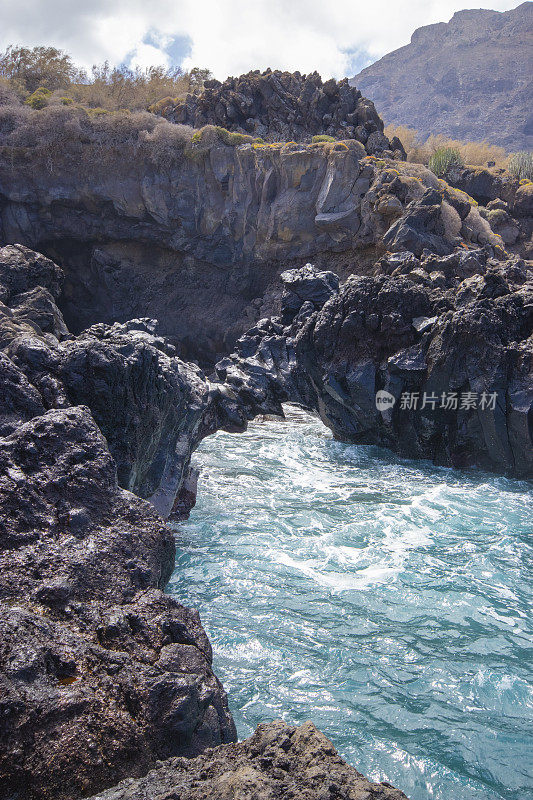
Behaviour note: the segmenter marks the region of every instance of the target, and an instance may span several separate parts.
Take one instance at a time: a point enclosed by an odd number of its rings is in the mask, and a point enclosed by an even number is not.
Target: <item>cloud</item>
[[[402,3],[392,3],[388,0],[374,0],[370,3],[359,0],[337,0],[333,4],[318,0],[163,0],[88,0],[83,4],[66,0],[0,0],[1,19],[0,48],[12,43],[30,45],[52,44],[68,51],[80,66],[88,67],[107,59],[113,64],[128,63],[136,65],[183,63],[185,67],[197,66],[208,67],[219,78],[268,67],[309,72],[316,70],[324,77],[351,75],[366,64],[407,43],[416,27],[440,21],[447,21],[455,11],[471,6],[447,0],[406,0]],[[489,0],[488,4],[494,10],[505,10],[518,6],[517,1]]]

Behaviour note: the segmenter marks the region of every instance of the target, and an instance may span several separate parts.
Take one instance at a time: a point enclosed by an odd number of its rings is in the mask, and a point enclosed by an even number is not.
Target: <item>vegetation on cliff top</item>
[[[188,126],[169,123],[160,116],[162,110],[191,94],[200,91],[210,75],[208,70],[195,68],[188,72],[175,68],[154,67],[132,70],[124,66],[111,68],[108,63],[93,67],[90,76],[75,66],[69,55],[53,47],[9,47],[0,56],[0,133],[3,159],[17,160],[17,148],[34,147],[50,169],[63,148],[76,151],[81,163],[87,164],[95,147],[99,160],[112,158],[117,147],[151,148],[151,158],[160,165],[172,163],[185,150],[195,158],[218,141],[233,146],[251,142],[255,148],[262,146],[262,140],[212,125],[205,126],[196,132]],[[516,177],[525,181],[533,179],[533,156],[528,153],[507,154],[504,149],[485,142],[461,142],[438,135],[423,140],[416,130],[403,126],[388,125],[384,132],[391,140],[395,135],[401,140],[410,162],[428,165],[439,176],[444,176],[452,160],[455,165],[491,165],[508,169]],[[318,135],[311,140],[316,144],[336,143],[334,136]]]
[[[108,62],[93,66],[90,75],[76,67],[68,54],[53,47],[37,47],[33,48],[9,46],[0,56],[0,104],[26,102],[33,108],[39,109],[49,105],[76,104],[85,107],[113,111],[125,109],[130,111],[155,110],[161,103],[174,102],[202,88],[204,82],[210,75],[209,70],[196,68],[185,72],[179,67],[166,68],[158,66],[132,70],[123,65],[119,67],[111,67]]]

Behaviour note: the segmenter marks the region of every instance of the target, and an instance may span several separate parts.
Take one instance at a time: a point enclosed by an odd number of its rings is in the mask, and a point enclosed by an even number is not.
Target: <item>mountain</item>
[[[394,51],[360,72],[351,82],[367,97],[373,100],[379,113],[387,123],[409,125],[425,135],[441,133],[454,138],[473,141],[486,140],[512,150],[533,149],[533,2],[526,2],[506,12],[477,9],[457,12],[448,23],[439,23],[419,28],[413,33],[410,44]]]

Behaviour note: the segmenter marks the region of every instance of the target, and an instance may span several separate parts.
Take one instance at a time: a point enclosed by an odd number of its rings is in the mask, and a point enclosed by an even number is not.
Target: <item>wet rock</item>
[[[37,415],[0,441],[0,604],[0,672],[2,715],[0,761],[0,797],[12,800],[50,797],[73,798],[112,784],[122,777],[144,774],[157,759],[171,755],[195,755],[206,747],[236,738],[224,691],[211,671],[211,649],[197,615],[161,592],[174,566],[174,537],[147,503],[118,488],[115,464],[87,407],[72,407]]]
[[[517,476],[533,476],[533,393],[533,349],[530,341],[533,330],[533,275],[522,260],[494,261],[486,249],[440,256],[426,252],[421,258],[395,254],[378,262],[375,277],[352,277],[318,310],[295,319],[280,332],[273,333],[281,320],[265,321],[262,328],[241,339],[234,355],[224,361],[224,378],[237,394],[251,417],[255,413],[280,413],[280,402],[289,400],[316,411],[339,439],[389,447],[407,457],[432,459],[435,463],[460,467],[473,465]],[[394,402],[382,411],[375,404],[377,391],[386,391]],[[438,286],[429,276],[439,274]]]
[[[87,405],[106,440],[117,467],[119,485],[150,501],[163,516],[168,516],[188,473],[191,454],[203,436],[217,426],[216,412],[210,408],[210,387],[200,369],[177,358],[174,347],[157,333],[157,322],[146,318],[113,325],[95,324],[77,337],[69,335],[62,316],[48,288],[34,285],[36,280],[47,282],[58,296],[62,281],[61,272],[55,264],[25,248],[0,247],[0,283],[14,287],[7,306],[0,307],[0,365],[3,376],[3,433],[11,432],[18,419],[26,420],[49,408],[63,408],[73,405]]]
[[[161,593],[174,566],[174,539],[153,506],[168,514],[188,472],[190,454],[198,440],[218,424],[217,410],[202,372],[175,359],[174,348],[157,334],[155,322],[146,319],[115,326],[98,325],[76,338],[69,334],[54,299],[60,294],[61,271],[53,262],[23,247],[0,247],[0,280],[4,301],[0,306],[0,641],[1,722],[0,727],[0,798],[12,800],[51,797],[70,799],[106,787],[126,776],[144,774],[157,759],[171,755],[195,755],[207,747],[236,739],[224,691],[211,670],[211,649],[197,615]],[[124,488],[151,497],[151,505]]]

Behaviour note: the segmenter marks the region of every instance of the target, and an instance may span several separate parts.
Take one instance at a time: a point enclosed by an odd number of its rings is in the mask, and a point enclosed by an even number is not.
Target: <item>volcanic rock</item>
[[[252,135],[270,142],[310,142],[313,136],[324,135],[340,139],[356,139],[365,145],[369,155],[392,149],[391,143],[383,134],[383,123],[376,112],[373,103],[365,99],[355,87],[350,86],[347,79],[337,82],[331,79],[323,83],[319,74],[315,72],[309,75],[267,70],[262,73],[256,70],[236,78],[230,77],[223,82],[207,80],[201,93],[188,95],[184,101],[165,105],[162,112],[168,120],[200,128],[208,124],[219,126],[229,131]]]
[[[268,724],[260,725],[252,737],[238,744],[220,746],[190,761],[175,757],[159,764],[143,778],[124,781],[118,786],[90,800],[176,800],[236,800],[275,800],[297,797],[301,800],[321,800],[326,797],[341,800],[406,800],[405,794],[386,783],[374,783],[369,781],[340,758],[329,740],[309,722],[295,728],[279,720]]]

